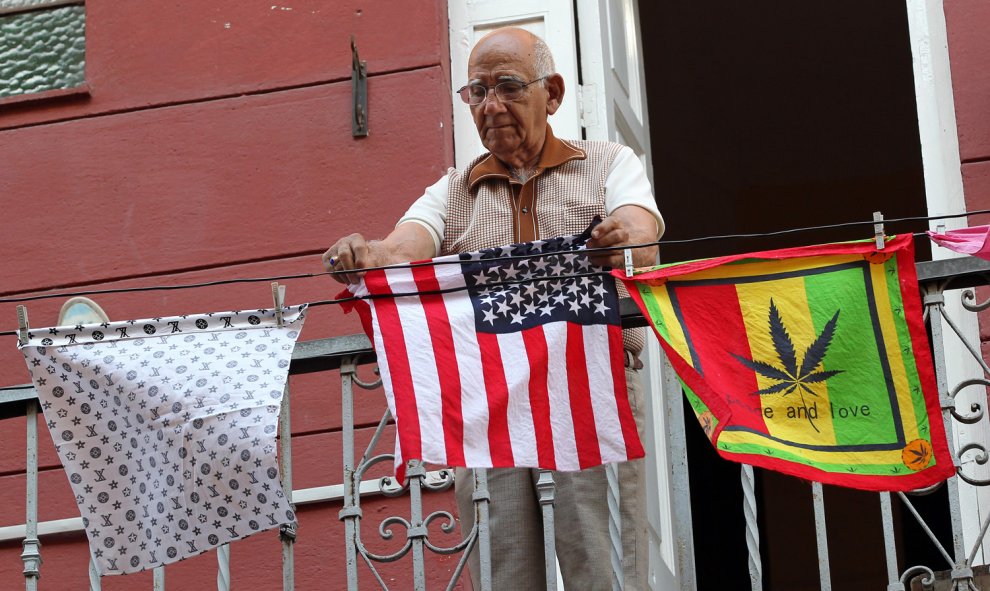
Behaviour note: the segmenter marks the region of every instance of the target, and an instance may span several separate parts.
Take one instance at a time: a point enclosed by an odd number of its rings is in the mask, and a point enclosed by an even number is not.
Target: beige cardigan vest
[[[610,167],[622,146],[616,143],[578,140],[566,140],[569,144],[585,153],[585,158],[566,162],[556,167],[544,170],[534,179],[535,211],[540,239],[581,233],[585,230],[595,215],[605,217],[605,181]],[[509,183],[504,178],[481,178],[473,189],[468,185],[471,169],[489,155],[485,154],[475,159],[462,171],[451,168],[448,174],[449,183],[445,229],[439,255],[468,252],[510,244],[515,241],[514,225],[516,220]],[[645,343],[644,329],[625,329],[624,335],[625,347],[638,355]],[[619,296],[624,297],[628,295],[623,286],[619,285]]]

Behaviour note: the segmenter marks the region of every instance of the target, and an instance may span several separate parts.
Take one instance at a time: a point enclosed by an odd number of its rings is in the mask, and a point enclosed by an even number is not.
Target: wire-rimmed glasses
[[[492,86],[488,86],[478,83],[468,84],[455,91],[465,103],[472,106],[480,105],[487,99],[490,89],[494,89],[495,95],[501,102],[508,102],[518,100],[523,94],[526,87],[537,82],[544,80],[550,76],[544,76],[528,82],[524,82],[512,80],[504,81]]]

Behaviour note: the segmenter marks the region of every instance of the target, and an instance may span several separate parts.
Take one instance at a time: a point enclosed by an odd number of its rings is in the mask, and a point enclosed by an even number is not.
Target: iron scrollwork
[[[382,380],[364,381],[356,376],[356,365],[352,359],[341,365],[344,429],[344,455],[345,487],[344,506],[339,515],[346,527],[347,573],[348,589],[357,590],[357,567],[358,559],[366,564],[383,590],[389,588],[375,565],[397,561],[412,554],[414,584],[416,588],[425,588],[425,574],[424,549],[443,556],[462,553],[446,589],[452,589],[461,575],[469,554],[478,543],[482,533],[478,523],[460,541],[449,546],[439,545],[430,540],[431,525],[438,522],[440,532],[447,535],[454,533],[457,523],[453,514],[446,510],[436,510],[423,517],[422,494],[449,490],[454,484],[453,472],[449,468],[428,472],[422,463],[416,460],[408,462],[406,482],[398,483],[391,475],[378,478],[375,492],[387,497],[398,498],[408,495],[410,499],[409,517],[397,515],[387,516],[378,523],[377,533],[382,540],[391,541],[404,529],[406,536],[400,548],[388,553],[377,553],[368,548],[362,536],[360,499],[365,475],[376,465],[384,463],[390,466],[395,460],[394,453],[373,453],[392,417],[390,411],[386,410],[360,460],[354,463],[353,400],[353,386],[368,390],[379,387]],[[476,496],[476,503],[487,503],[487,498]]]
[[[973,387],[985,389],[990,386],[990,370],[979,348],[968,340],[961,323],[953,320],[947,312],[945,292],[949,282],[938,284],[928,284],[925,289],[925,320],[931,332],[935,367],[946,434],[955,465],[958,478],[946,481],[951,504],[958,502],[959,487],[963,484],[982,487],[990,485],[990,479],[967,473],[980,466],[985,466],[990,459],[987,447],[983,441],[958,442],[954,427],[958,425],[976,425],[986,420],[985,403],[979,395],[976,400],[962,392]],[[953,536],[951,552],[941,544],[907,497],[902,493],[900,498],[922,527],[948,563],[952,591],[975,591],[972,566],[990,524],[990,515],[981,524],[979,537],[968,551],[964,546],[961,518],[957,509],[950,511]],[[949,339],[956,340],[969,355],[983,375],[967,378],[950,387],[945,352],[945,342]],[[934,589],[935,572],[927,566],[913,566],[904,571],[897,581],[890,581],[889,589],[904,589],[920,576],[923,589]],[[962,292],[960,299],[962,310],[973,313],[972,323],[976,321],[975,314],[990,307],[990,299],[977,303],[975,293],[971,288]],[[914,491],[913,495],[929,494],[942,484],[920,491]]]

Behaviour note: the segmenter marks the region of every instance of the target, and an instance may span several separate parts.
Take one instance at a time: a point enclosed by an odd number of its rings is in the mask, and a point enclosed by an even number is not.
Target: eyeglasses
[[[505,81],[497,84],[492,87],[476,83],[466,85],[456,91],[464,103],[473,106],[479,105],[486,100],[490,89],[494,89],[496,97],[502,102],[506,102],[518,100],[523,94],[525,88],[530,85],[548,78],[550,76],[544,76],[525,83],[518,81]]]

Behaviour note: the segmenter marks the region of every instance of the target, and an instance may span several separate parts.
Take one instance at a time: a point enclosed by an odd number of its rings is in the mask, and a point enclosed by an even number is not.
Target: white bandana
[[[305,305],[286,309],[282,328],[276,325],[274,310],[218,313],[33,330],[27,344],[22,347],[50,432],[76,498],[97,567],[103,575],[135,572],[181,560],[260,531],[296,520],[281,487],[275,451],[278,417],[292,351],[304,321]]]

